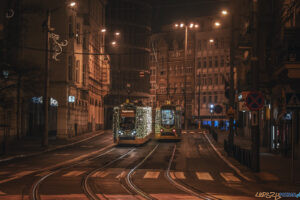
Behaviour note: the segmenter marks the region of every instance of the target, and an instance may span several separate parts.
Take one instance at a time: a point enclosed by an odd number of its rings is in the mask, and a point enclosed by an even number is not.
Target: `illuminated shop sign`
[[[68,102],[73,103],[75,102],[75,96],[69,96],[68,98]]]

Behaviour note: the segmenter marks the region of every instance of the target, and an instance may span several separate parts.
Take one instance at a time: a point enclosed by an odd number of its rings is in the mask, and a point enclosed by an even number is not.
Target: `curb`
[[[103,130],[102,130],[98,133],[96,134],[78,141],[71,143],[63,145],[61,145],[51,148],[44,150],[40,152],[31,153],[25,154],[21,154],[9,157],[2,159],[0,159],[0,163],[9,161],[14,160],[20,158],[25,158],[34,156],[53,151],[67,147],[72,146],[77,144],[88,140],[103,134],[106,132]]]

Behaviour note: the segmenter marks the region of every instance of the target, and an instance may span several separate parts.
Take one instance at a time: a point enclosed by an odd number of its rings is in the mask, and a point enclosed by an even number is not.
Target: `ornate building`
[[[103,97],[108,93],[110,82],[110,58],[104,51],[105,37],[102,35],[100,27],[104,27],[105,19],[105,7],[106,1],[102,0],[80,0],[76,1],[76,5],[70,6],[70,1],[63,1],[57,0],[51,1],[25,0],[19,5],[22,7],[14,12],[21,14],[19,27],[20,33],[18,36],[22,42],[20,46],[18,59],[25,63],[29,62],[38,67],[42,73],[39,76],[39,81],[31,91],[30,96],[28,94],[21,92],[22,105],[19,130],[24,135],[41,135],[43,130],[44,122],[44,116],[42,107],[43,101],[45,59],[46,33],[44,28],[47,20],[47,9],[50,10],[49,20],[50,24],[50,29],[49,46],[50,50],[49,61],[49,96],[50,100],[49,113],[49,135],[56,136],[62,138],[66,138],[87,132],[98,130],[103,127],[104,120]],[[10,135],[14,135],[17,131],[13,130],[17,123],[13,122],[10,125]],[[27,86],[21,82],[24,92]],[[54,59],[55,52],[59,52],[56,56],[57,60]],[[24,65],[24,70],[30,66]],[[56,44],[65,44],[60,46]],[[9,30],[8,26],[4,27]]]

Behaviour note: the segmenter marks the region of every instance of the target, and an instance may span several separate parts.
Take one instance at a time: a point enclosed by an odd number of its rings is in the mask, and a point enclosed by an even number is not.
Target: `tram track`
[[[61,166],[54,169],[45,170],[40,172],[40,173],[44,173],[46,174],[42,176],[32,185],[30,195],[30,199],[33,200],[41,200],[41,198],[39,192],[39,188],[42,183],[43,182],[48,178],[53,175],[58,173],[64,170],[66,170],[75,166],[82,164],[82,162],[93,160],[101,157],[117,149],[115,148],[111,148],[109,147],[112,147],[115,145],[111,145],[107,147],[111,149],[109,149],[103,152],[98,155],[85,158],[69,164],[65,166]]]
[[[94,200],[100,200],[100,199],[97,195],[95,191],[91,188],[89,182],[88,182],[90,177],[98,171],[103,170],[104,170],[111,165],[127,156],[128,155],[136,149],[134,148],[124,154],[113,160],[103,166],[99,168],[94,169],[89,172],[83,177],[82,182],[82,188],[85,194],[89,199]],[[107,199],[109,198],[106,198],[103,194],[103,198]]]
[[[135,171],[151,156],[155,151],[159,145],[158,143],[148,154],[145,158],[134,167],[133,167],[127,175],[126,178],[126,182],[127,184],[132,190],[146,199],[151,200],[155,200],[157,199],[153,197],[149,194],[142,190],[133,183],[132,177]]]
[[[177,188],[182,191],[198,198],[206,200],[222,200],[219,198],[217,198],[202,191],[194,187],[189,185],[182,181],[183,180],[178,179],[178,181],[174,180],[170,175],[170,171],[174,158],[176,151],[177,145],[175,144],[173,148],[172,155],[169,161],[168,167],[166,171],[165,172],[165,176],[167,180]],[[175,175],[174,175],[175,177],[177,176]]]

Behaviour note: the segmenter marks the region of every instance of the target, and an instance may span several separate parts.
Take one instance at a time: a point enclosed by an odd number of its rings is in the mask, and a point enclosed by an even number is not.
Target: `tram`
[[[161,140],[165,139],[170,140],[174,139],[175,140],[180,140],[181,138],[181,119],[182,113],[180,107],[173,105],[172,105],[168,100],[166,105],[162,105],[161,107],[156,109],[155,124],[155,137],[157,140]]]
[[[125,103],[119,106],[114,107],[113,120],[113,136],[115,144],[134,144],[138,145],[146,142],[150,139],[150,135],[152,131],[152,111],[151,107],[141,106],[137,106],[130,103],[127,99]]]

